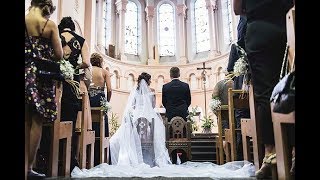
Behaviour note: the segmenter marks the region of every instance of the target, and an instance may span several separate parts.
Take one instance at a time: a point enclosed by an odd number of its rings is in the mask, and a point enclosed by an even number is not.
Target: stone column
[[[115,6],[112,5],[115,4],[115,0],[111,0],[111,33],[110,44],[115,45],[116,39],[116,20],[115,20],[116,18],[115,13],[116,15],[115,10]]]
[[[186,64],[187,62],[186,54],[185,49],[186,49],[185,34],[185,26],[186,10],[187,8],[185,4],[180,4],[178,5],[177,6],[178,21],[179,27],[179,38],[178,36],[179,40],[180,47],[179,49],[180,53],[180,57],[179,58],[180,64]]]
[[[125,43],[125,20],[126,6],[128,2],[128,0],[117,0],[115,4],[116,4],[117,9],[117,13],[119,16],[119,36],[118,34],[119,40],[118,48],[119,50],[117,56],[120,57],[121,60],[126,60],[124,53]]]
[[[98,17],[96,17],[97,19],[97,31],[96,29],[97,37],[97,42],[96,42],[99,49],[103,52],[104,52],[104,48],[103,48],[105,44],[105,42],[103,42],[103,31],[102,31],[104,27],[103,16],[102,18],[103,14],[103,10],[104,11],[103,7],[103,3],[107,3],[103,0],[97,0],[96,2],[98,6],[96,7],[98,7],[97,11]],[[107,46],[106,48],[108,48]]]
[[[221,55],[221,51],[219,50],[221,50],[220,46],[221,46],[219,42],[220,42],[220,38],[221,38],[219,35],[219,31],[220,31],[222,30],[219,30],[218,17],[218,12],[217,3],[215,3],[215,8],[213,9],[214,23],[214,31],[216,39],[215,40],[216,48],[215,50],[217,55]]]
[[[216,9],[216,1],[214,0],[206,0],[206,7],[208,11],[209,30],[210,34],[210,52],[209,57],[213,57],[219,55],[217,49],[217,36],[215,32],[215,26],[216,24],[214,16],[214,12]]]
[[[148,64],[157,64],[160,62],[156,62],[154,58],[154,48],[153,31],[153,23],[154,13],[155,9],[154,6],[146,6],[145,10],[146,14],[147,28],[148,26],[147,32],[148,30],[147,38],[148,36]]]

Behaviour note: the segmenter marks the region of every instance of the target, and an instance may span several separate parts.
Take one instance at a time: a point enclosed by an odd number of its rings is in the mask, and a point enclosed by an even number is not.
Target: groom
[[[191,102],[191,97],[189,85],[179,80],[180,75],[180,71],[178,67],[172,67],[170,70],[170,76],[172,80],[172,81],[164,85],[163,84],[162,93],[162,103],[166,110],[166,117],[168,118],[168,122],[171,122],[170,121],[173,117],[178,116],[182,117],[185,121],[187,121],[188,111],[188,107],[190,106]]]

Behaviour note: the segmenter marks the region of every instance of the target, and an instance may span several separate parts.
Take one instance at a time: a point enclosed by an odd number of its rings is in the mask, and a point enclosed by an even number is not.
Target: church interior
[[[91,107],[87,88],[80,83],[80,97],[82,108],[78,113],[77,122],[60,121],[60,111],[63,111],[58,103],[58,115],[55,121],[43,124],[42,133],[42,138],[39,145],[33,167],[36,172],[45,174],[47,179],[72,179],[71,161],[73,125],[79,135],[79,169],[90,169],[101,163],[111,164],[109,151],[110,139],[120,126],[130,92],[137,84],[140,73],[146,72],[151,75],[150,88],[154,89],[155,99],[155,109],[162,119],[165,127],[166,145],[173,164],[179,164],[187,161],[196,162],[209,162],[220,165],[235,161],[247,161],[253,164],[256,173],[249,177],[239,179],[260,179],[258,171],[265,167],[269,167],[268,179],[290,180],[295,178],[294,171],[294,145],[289,144],[290,130],[295,124],[295,109],[285,113],[272,111],[275,105],[268,101],[270,112],[270,123],[274,138],[274,146],[272,152],[276,159],[276,163],[266,155],[266,147],[259,135],[264,132],[260,117],[257,106],[260,102],[256,98],[255,86],[246,75],[240,83],[240,89],[236,89],[232,86],[224,92],[227,98],[226,103],[220,103],[219,107],[213,108],[214,93],[220,95],[218,84],[222,80],[234,81],[239,75],[235,73],[236,67],[232,67],[230,72],[230,62],[233,46],[239,39],[241,31],[240,24],[241,15],[237,14],[234,0],[52,0],[52,4],[56,7],[55,11],[50,15],[49,19],[58,25],[63,17],[71,17],[75,25],[75,33],[84,38],[88,47],[89,54],[97,53],[103,58],[102,69],[109,71],[112,95],[109,102],[112,108],[107,112],[107,120],[105,125],[103,112],[100,107]],[[170,72],[171,67],[177,67],[181,70],[179,80],[188,84],[190,88],[191,103],[188,108],[189,114],[186,121],[177,118],[167,119],[163,102],[162,90],[164,85],[172,80]],[[295,8],[294,3],[287,11],[285,15],[286,40],[282,52],[288,60],[289,73],[294,72],[295,34],[294,25],[295,21]],[[25,179],[32,179],[28,174],[30,129],[26,125]],[[254,53],[248,51],[249,45],[242,49],[240,43],[235,47],[241,53],[244,48],[248,53],[249,63],[247,67],[253,64],[250,60]],[[184,129],[180,138],[173,134],[180,128],[172,122],[181,122]],[[31,4],[40,0],[25,0],[25,16],[29,13]],[[237,109],[249,109],[247,117],[237,118]],[[210,177],[181,177],[177,179],[206,179]],[[152,179],[175,179],[171,177],[159,176]],[[61,96],[61,92],[57,87],[55,97]],[[98,124],[99,131],[94,131],[93,124]],[[105,179],[122,179],[121,177],[109,177]],[[224,126],[224,116],[228,125]],[[259,75],[254,76],[256,71],[252,71],[253,78]],[[256,82],[262,78],[255,78]],[[269,100],[273,88],[270,91]],[[108,131],[104,130],[107,125]],[[86,179],[96,179],[92,177]],[[138,177],[131,178],[142,179]]]

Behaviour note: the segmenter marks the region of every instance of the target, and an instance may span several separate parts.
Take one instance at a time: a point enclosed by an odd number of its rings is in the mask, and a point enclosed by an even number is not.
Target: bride
[[[244,178],[254,175],[255,169],[253,164],[246,161],[236,161],[227,163],[223,165],[218,165],[208,162],[186,162],[180,165],[172,164],[165,143],[165,128],[163,124],[161,116],[154,110],[155,104],[155,97],[154,90],[149,88],[151,76],[147,73],[142,73],[138,79],[138,84],[132,90],[129,96],[127,104],[125,108],[121,124],[119,128],[110,140],[111,165],[104,163],[87,170],[76,167],[72,170],[71,178],[98,177],[148,177],[205,177],[218,178],[225,177],[232,178],[230,177]]]
[[[110,145],[111,161],[112,165],[127,165],[136,166],[142,163],[152,166],[162,166],[171,163],[165,143],[165,128],[163,124],[161,116],[155,112],[154,108],[155,106],[155,96],[154,91],[149,88],[151,76],[147,73],[143,72],[138,79],[138,85],[131,92],[124,113],[121,125],[114,135],[110,138]]]

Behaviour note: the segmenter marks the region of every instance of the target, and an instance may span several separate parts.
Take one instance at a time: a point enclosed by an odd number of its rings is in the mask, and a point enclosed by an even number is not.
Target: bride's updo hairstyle
[[[150,82],[151,76],[151,75],[145,72],[144,72],[140,74],[138,78],[138,83],[137,88],[139,91],[139,86],[142,79],[144,79],[148,85],[149,87],[151,80]]]
[[[52,0],[32,0],[31,2],[31,6],[39,7],[42,11],[42,15],[45,16],[51,15],[54,12],[56,8],[57,7],[53,5]]]

